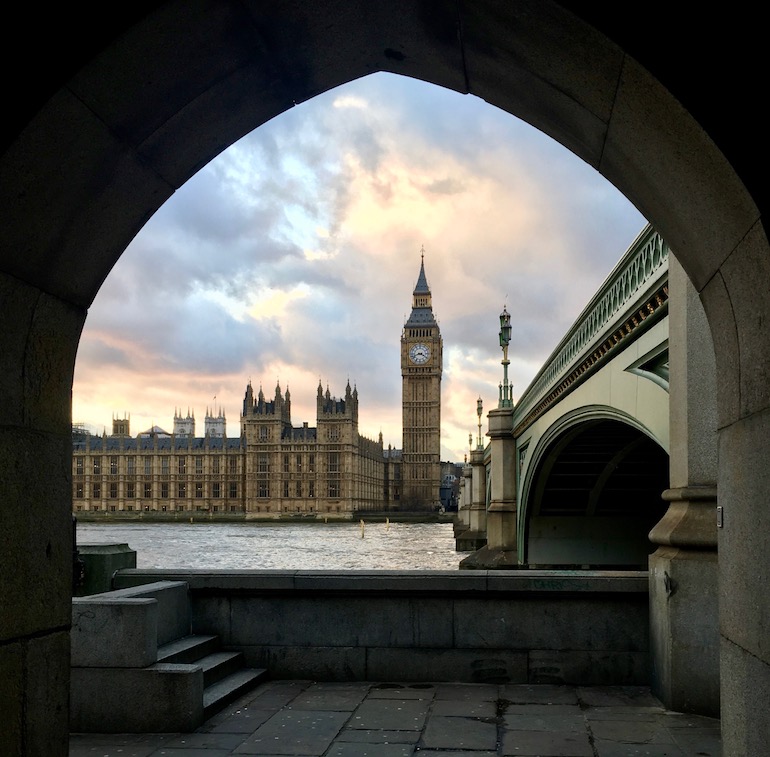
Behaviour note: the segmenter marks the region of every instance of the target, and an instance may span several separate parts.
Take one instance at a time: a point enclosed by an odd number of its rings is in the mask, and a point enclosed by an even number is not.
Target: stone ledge
[[[244,593],[287,592],[400,593],[404,594],[521,593],[543,592],[552,593],[648,593],[648,571],[541,570],[403,571],[254,571],[160,570],[125,569],[117,572],[113,580],[115,588],[137,587],[147,583],[163,580],[184,581],[192,592],[233,592]]]

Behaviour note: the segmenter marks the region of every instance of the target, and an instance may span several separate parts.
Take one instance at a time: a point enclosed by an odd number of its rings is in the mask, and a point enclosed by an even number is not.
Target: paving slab
[[[505,730],[580,732],[586,732],[586,719],[579,705],[553,705],[533,704],[531,705],[511,705],[504,707],[502,717]]]
[[[314,757],[322,755],[330,745],[350,716],[348,712],[322,711],[298,711],[283,709],[263,724],[240,746],[234,750],[232,754],[250,754],[303,755]]]
[[[233,755],[256,755],[266,757],[499,757],[721,757],[720,722],[716,719],[667,711],[644,687],[577,687],[546,684],[539,685],[378,682],[317,682],[307,681],[269,681],[238,699],[191,734],[71,734],[70,757],[221,757]]]
[[[335,743],[323,757],[412,757],[415,748],[411,745],[401,744],[363,744],[339,743]]]
[[[421,740],[421,745],[427,749],[443,749],[460,748],[468,750],[483,750],[495,749],[497,744],[497,724],[492,720],[482,720],[470,717],[452,717],[431,715],[429,719]]]
[[[422,730],[427,716],[429,704],[426,700],[367,699],[355,710],[348,724],[348,728],[402,730]]]
[[[587,732],[556,732],[515,730],[503,733],[501,755],[507,756],[514,755],[521,757],[596,757]]]
[[[578,704],[577,692],[575,686],[540,684],[508,684],[501,686],[500,695],[502,699],[513,704]]]

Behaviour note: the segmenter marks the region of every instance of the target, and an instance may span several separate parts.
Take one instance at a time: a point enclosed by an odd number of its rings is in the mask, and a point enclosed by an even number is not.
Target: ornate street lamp
[[[478,429],[478,441],[477,445],[480,450],[483,446],[482,444],[481,427],[481,421],[483,409],[482,403],[482,399],[479,395],[477,402]]]
[[[503,382],[499,388],[499,407],[513,407],[512,390],[508,381],[508,366],[510,362],[508,359],[508,346],[511,340],[511,336],[512,328],[510,322],[510,316],[505,305],[503,311],[499,316],[500,322],[500,328],[499,337],[500,345],[503,351],[503,358],[502,363],[504,370],[504,375]]]

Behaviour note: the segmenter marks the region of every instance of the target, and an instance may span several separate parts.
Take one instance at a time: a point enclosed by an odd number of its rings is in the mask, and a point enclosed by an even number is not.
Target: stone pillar
[[[77,343],[86,312],[29,286],[17,278],[0,274],[0,302],[4,303],[0,335],[0,384],[4,401],[0,405],[0,539],[0,687],[0,755],[43,755],[57,757],[68,753],[71,600],[73,569],[73,533],[71,475],[71,389]]]
[[[659,547],[649,558],[652,690],[669,709],[719,717],[718,559],[717,548],[717,439],[716,376],[713,344],[701,302],[678,262],[669,256],[670,487],[662,496],[670,505],[662,520],[651,531],[650,540]]]
[[[513,407],[492,409],[488,415],[491,459],[490,464],[490,502],[487,510],[486,523],[487,544],[459,564],[461,568],[489,569],[518,567],[517,538],[516,468],[515,440],[513,434]]]
[[[458,547],[457,551],[476,551],[485,545],[487,540],[486,527],[486,472],[484,462],[484,450],[478,448],[471,451],[470,455],[469,476],[466,480],[468,486],[469,496],[468,510],[469,528],[457,538]]]

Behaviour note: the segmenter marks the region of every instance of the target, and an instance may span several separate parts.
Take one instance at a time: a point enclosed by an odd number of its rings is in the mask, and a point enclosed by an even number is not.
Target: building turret
[[[194,436],[195,432],[195,424],[194,411],[192,414],[188,408],[186,416],[182,416],[181,409],[175,409],[173,424],[173,434],[181,436]]]

